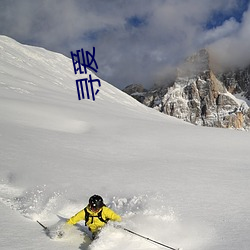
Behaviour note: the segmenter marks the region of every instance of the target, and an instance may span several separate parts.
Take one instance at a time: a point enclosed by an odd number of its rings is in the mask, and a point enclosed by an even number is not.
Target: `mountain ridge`
[[[149,90],[140,91],[144,87],[137,85],[136,89],[134,85],[126,87],[123,91],[129,94],[139,101],[147,106],[154,108],[161,112],[181,119],[196,125],[215,127],[242,129],[249,129],[250,125],[250,110],[247,103],[250,95],[250,66],[242,70],[237,69],[233,71],[225,72],[218,72],[214,69],[210,59],[210,54],[207,49],[203,49],[188,58],[176,69],[176,80],[170,85],[155,86]]]

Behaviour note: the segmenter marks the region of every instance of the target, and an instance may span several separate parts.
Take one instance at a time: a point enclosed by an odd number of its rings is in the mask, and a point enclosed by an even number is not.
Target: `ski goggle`
[[[101,207],[99,207],[95,205],[91,205],[89,206],[91,210],[95,212],[101,209],[99,208]]]

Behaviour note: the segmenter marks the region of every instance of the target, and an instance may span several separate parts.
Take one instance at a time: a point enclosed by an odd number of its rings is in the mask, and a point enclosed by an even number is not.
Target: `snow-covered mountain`
[[[84,235],[84,222],[68,230],[62,239],[49,239],[36,222],[37,218],[52,229],[59,219],[57,215],[68,218],[84,207],[88,201],[89,196],[96,193],[102,195],[106,204],[122,216],[124,227],[175,248],[181,247],[185,250],[210,250],[214,249],[227,250],[235,249],[248,250],[250,245],[249,235],[250,201],[249,141],[250,135],[242,131],[215,129],[194,126],[145,106],[101,79],[101,87],[95,101],[89,100],[78,100],[75,81],[79,76],[74,74],[71,60],[59,54],[35,47],[23,45],[7,37],[0,36],[0,198],[1,224],[0,249],[55,249],[110,250],[163,249],[160,246],[110,225],[105,228],[95,242],[91,243]]]
[[[250,101],[248,100],[250,87],[249,68],[242,70],[228,71],[223,73],[214,71],[209,52],[205,48],[188,58],[177,70],[177,76],[174,82],[171,86],[154,87],[148,91],[141,91],[133,85],[124,89],[125,92],[133,96],[139,101],[164,113],[181,119],[194,124],[199,125],[214,127],[245,129],[249,129],[250,125],[250,109],[248,105]]]

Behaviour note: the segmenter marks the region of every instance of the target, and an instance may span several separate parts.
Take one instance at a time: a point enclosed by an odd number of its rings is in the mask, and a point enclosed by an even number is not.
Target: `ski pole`
[[[174,248],[166,245],[157,241],[156,241],[144,236],[130,230],[125,228],[121,228],[124,230],[130,233],[145,239],[152,242],[167,248],[173,250],[181,250],[178,248]]]
[[[48,228],[42,224],[42,223],[37,220],[37,223],[43,227],[45,229],[43,230],[48,230]]]

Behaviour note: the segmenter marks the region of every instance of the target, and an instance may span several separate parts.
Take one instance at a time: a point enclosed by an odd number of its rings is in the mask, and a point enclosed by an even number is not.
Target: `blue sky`
[[[71,51],[82,49],[92,51],[92,47],[96,47],[96,60],[98,64],[98,75],[112,84],[120,88],[132,83],[141,83],[148,87],[157,82],[166,82],[174,69],[183,59],[202,48],[209,48],[216,57],[216,60],[224,64],[249,64],[250,38],[250,19],[249,0],[139,0],[54,0],[35,1],[31,0],[14,1],[0,0],[0,33],[11,37],[20,42],[43,47],[69,56]]]
[[[206,28],[209,29],[215,28],[222,25],[225,21],[233,17],[236,21],[240,23],[242,22],[243,14],[247,11],[249,3],[249,0],[242,0],[238,1],[236,8],[234,8],[228,13],[224,13],[223,10],[218,10],[214,11],[211,15],[211,17],[208,21],[206,25]]]

